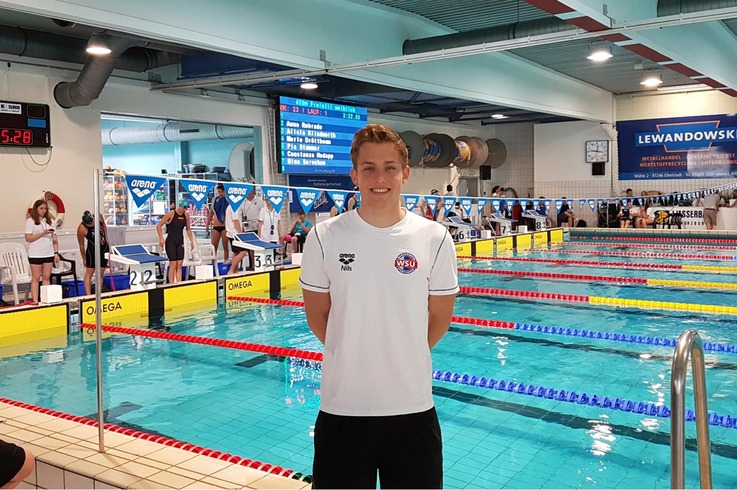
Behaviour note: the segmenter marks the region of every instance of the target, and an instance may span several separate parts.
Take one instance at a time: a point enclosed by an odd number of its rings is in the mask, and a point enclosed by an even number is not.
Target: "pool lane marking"
[[[523,257],[505,257],[483,256],[458,256],[457,259],[468,259],[509,262],[528,262],[554,264],[561,265],[577,265],[589,267],[642,270],[642,269],[666,271],[682,271],[697,272],[720,273],[733,273],[737,272],[737,267],[700,266],[668,264],[655,264],[623,262],[609,262],[578,260],[550,259]]]
[[[488,269],[458,268],[458,272],[478,274],[482,274],[505,275],[519,277],[531,277],[556,280],[555,279],[574,281],[584,281],[588,283],[595,282],[623,284],[631,284],[653,286],[668,286],[701,289],[718,289],[737,290],[737,283],[706,282],[674,280],[639,278],[618,277],[557,273],[553,273],[529,271],[495,270]]]
[[[681,245],[633,243],[625,243],[627,244],[615,243],[610,244],[604,243],[577,241],[568,241],[563,243],[565,245],[587,247],[604,247],[608,246],[616,249],[623,248],[646,248],[650,249],[657,248],[664,248],[668,249],[675,248],[687,250],[712,251],[737,251],[736,246],[721,246],[699,245]]]
[[[620,333],[613,333],[582,329],[521,323],[501,320],[453,316],[451,320],[453,323],[471,325],[487,328],[527,331],[556,335],[561,335],[601,340],[608,340],[620,342],[644,344],[658,346],[675,347],[677,339],[672,339]],[[305,303],[298,301],[249,297],[227,297],[231,300],[284,306],[303,307]],[[737,354],[737,345],[733,345],[710,342],[703,342],[703,350],[709,352]]]
[[[545,250],[534,250],[533,253],[556,255],[567,254],[576,254],[620,257],[656,258],[670,260],[684,260],[721,261],[734,261],[736,256],[721,254],[717,255],[697,254],[675,253],[645,252],[617,251],[585,250],[568,249],[562,248],[563,249]]]
[[[300,479],[303,475],[290,469],[254,460],[199,446],[193,444],[135,430],[108,423],[103,428],[109,431],[183,450],[236,464],[294,479]],[[94,427],[99,427],[98,421],[84,417],[74,415],[7,398],[0,398],[0,402],[77,423]]]
[[[579,394],[573,391],[559,390],[552,388],[471,375],[433,369],[432,376],[434,380],[468,385],[549,399],[635,413],[642,413],[663,418],[670,418],[670,409],[664,405],[658,405],[648,402],[638,402],[630,400],[583,393]],[[311,351],[220,339],[214,339],[146,329],[111,326],[101,326],[106,331],[162,339],[237,349],[317,361],[322,361],[322,353]],[[709,424],[733,428],[737,428],[737,418],[727,415],[719,415],[715,412],[709,412]],[[694,421],[693,410],[686,410],[686,421]],[[96,328],[90,324],[81,324],[80,328]],[[268,303],[273,300],[262,300],[257,303]],[[233,299],[246,301],[249,299],[229,297]],[[293,301],[288,306],[298,306]]]

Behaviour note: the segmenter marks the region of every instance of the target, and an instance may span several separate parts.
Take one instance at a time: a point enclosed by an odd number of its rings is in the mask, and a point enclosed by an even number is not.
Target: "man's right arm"
[[[325,342],[328,318],[331,307],[330,293],[321,293],[302,289],[305,307],[305,311],[308,324],[311,330],[318,339],[324,344]]]

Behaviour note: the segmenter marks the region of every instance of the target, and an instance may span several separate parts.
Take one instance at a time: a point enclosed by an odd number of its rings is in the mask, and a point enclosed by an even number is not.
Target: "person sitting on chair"
[[[304,210],[301,209],[297,212],[298,216],[289,233],[285,238],[285,244],[288,240],[292,245],[292,252],[296,253],[300,245],[304,244],[307,235],[311,230],[313,226],[312,222],[307,218]]]
[[[559,227],[567,224],[569,228],[574,226],[575,216],[568,205],[566,199],[566,197],[562,197],[563,203],[557,217],[558,225]]]

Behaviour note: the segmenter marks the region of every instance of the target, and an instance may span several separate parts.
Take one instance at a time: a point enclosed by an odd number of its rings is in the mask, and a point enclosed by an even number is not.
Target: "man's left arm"
[[[454,306],[455,298],[455,294],[449,295],[430,295],[428,298],[428,343],[431,350],[448,330],[451,322]]]

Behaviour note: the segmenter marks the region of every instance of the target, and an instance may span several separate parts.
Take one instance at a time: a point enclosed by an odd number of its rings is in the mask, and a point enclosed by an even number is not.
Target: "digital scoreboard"
[[[354,134],[367,123],[367,108],[288,97],[279,97],[279,144],[280,168],[283,173],[313,175],[348,175],[352,166],[350,155],[350,148]]]
[[[18,102],[0,101],[0,146],[13,147],[51,147],[50,130],[49,105]]]

